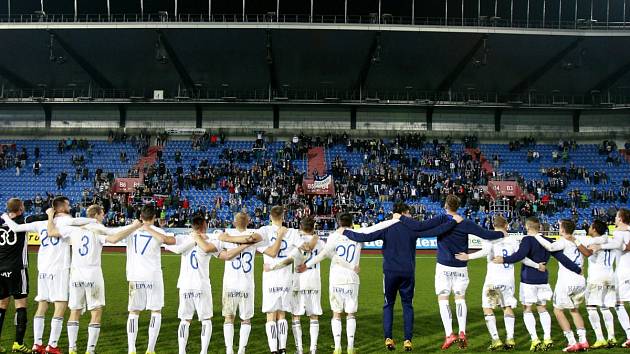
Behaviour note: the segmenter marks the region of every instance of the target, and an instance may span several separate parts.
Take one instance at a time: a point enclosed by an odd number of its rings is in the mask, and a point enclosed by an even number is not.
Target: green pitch
[[[106,287],[106,302],[101,333],[97,349],[99,353],[126,353],[127,347],[126,329],[127,287],[125,279],[125,254],[103,254],[103,265]],[[356,345],[360,353],[375,353],[386,352],[383,347],[381,309],[383,303],[382,294],[381,255],[363,255],[361,261],[361,282],[359,311],[357,317]],[[438,352],[444,335],[434,292],[434,282],[435,256],[417,256],[416,293],[414,303],[416,315],[414,346],[416,353]],[[175,255],[163,255],[162,260],[165,285],[165,305],[160,336],[156,350],[160,353],[177,353],[177,327],[179,322],[177,318],[178,296],[176,283],[179,271],[180,257]],[[470,284],[467,297],[469,349],[465,352],[476,352],[485,351],[489,343],[489,338],[480,308],[480,293],[485,273],[485,260],[478,260],[469,263]],[[209,353],[225,353],[222,331],[221,304],[221,292],[224,264],[221,260],[213,259],[211,263],[211,281],[213,289],[214,307],[213,334]],[[260,312],[262,257],[257,257],[256,262],[256,312],[248,348],[249,353],[268,353],[266,335],[264,329],[265,316]],[[323,288],[322,303],[324,314],[320,320],[319,353],[332,353],[331,347],[332,343],[327,285],[329,262],[324,262],[322,269]],[[521,311],[517,309],[516,335],[518,352],[528,352],[529,339],[522,321]],[[145,353],[147,339],[148,313],[142,313],[140,321],[140,328],[137,343],[138,353]],[[7,314],[1,344],[6,347],[12,342],[14,330],[12,322],[13,312],[12,307]],[[188,348],[189,353],[199,352],[200,325],[195,320],[191,327]],[[397,351],[402,351],[402,315],[400,305],[396,304],[394,336],[399,346]],[[88,317],[87,313],[82,319],[79,337],[80,353],[86,346]],[[556,344],[554,350],[559,352],[565,343],[564,337],[554,321],[552,333]],[[36,255],[31,253],[31,300],[36,292]],[[29,324],[26,345],[32,345],[32,318],[36,305],[32,300],[29,304]],[[305,349],[309,349],[308,322],[304,317],[302,326]],[[67,348],[65,322],[60,346],[65,352]],[[48,315],[44,337],[46,343],[49,336],[51,308]],[[497,316],[497,323],[502,337],[504,337],[502,316]],[[288,347],[289,354],[294,352],[293,338],[289,333]],[[594,335],[591,330],[584,310],[590,342],[594,342]],[[555,282],[556,262],[552,260],[552,286]],[[617,338],[621,343],[625,337],[621,328],[617,328]],[[627,352],[619,348],[612,350],[602,350],[607,353]],[[235,344],[238,343],[238,323],[235,327]],[[447,352],[464,352],[455,347]],[[345,331],[342,342],[345,350]],[[454,329],[458,328],[454,317]],[[542,331],[538,325],[540,336]]]

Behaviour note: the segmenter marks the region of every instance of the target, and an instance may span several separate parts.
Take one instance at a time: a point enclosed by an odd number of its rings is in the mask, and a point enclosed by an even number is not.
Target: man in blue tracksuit
[[[416,229],[411,230],[401,222],[397,222],[386,228],[367,234],[354,232],[348,229],[343,231],[343,235],[354,241],[361,242],[369,242],[377,240],[382,240],[385,303],[383,309],[383,326],[386,346],[390,351],[395,349],[392,333],[393,310],[397,294],[400,293],[403,311],[405,338],[404,346],[406,351],[412,350],[413,323],[414,319],[413,304],[413,299],[415,287],[415,276],[416,242],[419,237],[437,236],[448,231],[456,226],[456,221],[463,221],[458,215],[452,216],[444,215],[422,222],[417,222]],[[410,217],[408,205],[399,203],[394,206],[394,214],[402,214]]]
[[[446,337],[442,346],[443,350],[447,349],[456,342],[459,342],[459,348],[467,348],[466,328],[467,310],[465,299],[465,294],[469,281],[467,267],[467,262],[456,259],[455,255],[461,252],[467,252],[469,235],[474,235],[487,240],[499,239],[505,236],[503,232],[486,230],[469,220],[464,220],[448,232],[438,236],[437,260],[435,278],[435,291],[438,298],[440,313]],[[460,205],[460,199],[454,195],[447,195],[445,203],[446,214],[455,216]],[[459,336],[453,333],[451,308],[449,299],[452,292],[455,296],[456,312],[459,329]],[[419,222],[403,215],[399,220],[413,231],[419,231]]]
[[[524,306],[523,314],[525,325],[531,337],[532,342],[530,347],[530,351],[549,350],[553,344],[551,337],[551,318],[546,308],[546,302],[552,299],[553,293],[549,285],[547,271],[542,272],[536,268],[521,266],[521,281],[519,289],[519,300]],[[581,268],[564,255],[562,251],[550,253],[532,236],[540,235],[540,221],[534,217],[529,217],[526,222],[527,236],[522,239],[518,251],[507,257],[495,257],[494,262],[499,264],[504,263],[512,264],[520,261],[526,257],[537,263],[546,263],[552,255],[566,268],[578,274],[582,272]],[[534,304],[537,308],[542,328],[544,333],[543,342],[539,341],[536,331],[536,322],[532,311]],[[552,238],[547,241],[553,242]]]

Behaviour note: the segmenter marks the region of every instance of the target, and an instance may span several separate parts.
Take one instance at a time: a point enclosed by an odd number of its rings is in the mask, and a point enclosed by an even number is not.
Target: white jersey
[[[321,254],[307,262],[307,267],[313,267],[313,265],[319,263],[325,257],[334,258],[338,257],[338,260],[333,259],[330,270],[329,281],[330,285],[360,284],[360,280],[359,276],[354,270],[359,264],[362,244],[351,240],[345,236],[335,232],[330,234],[323,250]],[[347,262],[347,266],[343,266],[338,262]]]
[[[245,248],[240,254],[230,261],[225,263],[225,267],[223,281],[223,289],[227,291],[236,291],[253,292],[255,287],[254,280],[254,270],[255,256],[257,248],[262,248],[267,246],[267,240],[263,237],[263,241]],[[240,245],[228,242],[222,242],[223,249],[230,250],[239,247]],[[237,230],[232,229],[225,231],[232,236],[240,235],[244,233]]]
[[[206,253],[198,247],[192,235],[184,235],[176,237],[176,244],[165,248],[175,253],[181,254],[180,271],[177,284],[177,288],[181,290],[195,290],[210,293],[211,289],[209,274],[209,263],[212,256],[218,257],[221,249],[221,243],[218,239],[207,240],[217,248],[217,252],[211,253]]]
[[[308,269],[302,273],[296,273],[294,285],[294,290],[298,291],[309,290],[321,290],[320,264],[315,264],[313,267]],[[319,239],[315,246],[311,251],[306,253],[303,260],[306,263],[323,252],[326,243]],[[310,242],[314,236],[310,235],[300,235],[304,243]],[[302,262],[293,262],[297,265]]]
[[[630,252],[625,252],[624,249],[626,244],[630,242],[630,231],[617,230],[613,232],[613,239],[620,243],[620,247],[617,253],[617,259],[616,274],[618,279],[626,279],[630,278]]]
[[[101,275],[101,258],[103,245],[106,243],[107,236],[116,233],[117,229],[109,229],[100,224],[94,223],[79,227],[65,227],[63,233],[64,236],[68,237],[72,246],[71,279],[92,280],[100,279]]]
[[[487,271],[485,281],[491,284],[514,284],[514,264],[497,264],[492,261],[496,256],[506,257],[511,255],[517,251],[519,247],[519,241],[511,236],[493,241],[483,241],[483,245],[482,254],[487,254]]]
[[[127,240],[127,247],[126,252],[127,256],[126,271],[127,280],[135,282],[162,280],[161,255],[162,243],[157,240],[144,230],[140,229],[130,235]],[[155,231],[167,235],[163,230],[154,226],[151,226]]]
[[[583,267],[583,256],[574,242],[572,242],[562,237],[553,243],[558,245],[556,246],[561,249],[563,254],[574,263],[581,268]],[[582,276],[566,268],[562,263],[558,263],[559,266],[558,271],[558,279],[562,282],[571,281],[571,279],[582,278]],[[576,238],[579,242],[583,243],[587,242],[586,236],[577,236]]]
[[[602,249],[593,253],[588,259],[588,279],[589,283],[593,282],[598,283],[600,279],[610,281],[614,276],[614,266],[615,260],[619,251],[606,249]],[[601,236],[599,237],[586,237],[580,240],[583,246],[587,247],[593,244],[605,244],[609,236]]]
[[[281,242],[281,245],[277,257],[271,257],[265,254],[263,258],[265,264],[273,266],[282,261],[296,248],[301,247],[303,242],[297,229],[289,229],[288,230]],[[263,282],[266,283],[264,287],[285,287],[292,283],[292,267],[284,267],[280,269],[263,273]],[[262,253],[276,241],[279,227],[274,225],[269,225],[261,228],[257,231],[265,240],[269,240],[267,245],[257,248],[258,252]]]

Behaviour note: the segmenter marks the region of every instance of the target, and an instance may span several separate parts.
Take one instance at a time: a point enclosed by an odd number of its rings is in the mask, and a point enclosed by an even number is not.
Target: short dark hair
[[[608,230],[608,225],[607,227],[606,223],[601,220],[594,220],[591,225],[591,226],[600,236],[606,234]]]
[[[352,227],[353,225],[353,216],[349,213],[345,212],[343,212],[337,215],[337,221],[340,227]]]
[[[60,207],[67,202],[69,202],[69,200],[67,197],[63,196],[56,196],[52,201],[52,205],[53,209],[58,209],[56,208]]]
[[[191,224],[192,228],[197,231],[201,230],[206,222],[206,221],[203,215],[197,214],[192,217]]]
[[[445,205],[448,210],[452,212],[456,212],[459,208],[461,203],[460,198],[455,195],[451,194],[447,196],[445,201]]]
[[[410,207],[406,204],[403,202],[398,202],[394,204],[393,209],[393,213],[403,214],[410,211]]]
[[[8,212],[11,213],[19,213],[23,206],[23,203],[21,199],[17,198],[12,198],[7,201],[7,205],[6,207]]]
[[[575,232],[576,227],[575,223],[571,220],[565,219],[561,219],[560,222],[560,228],[564,230],[567,234],[573,234],[574,230]]]
[[[151,206],[148,205],[143,207],[140,214],[140,218],[145,221],[153,220],[156,217],[157,213],[155,208]]]
[[[626,208],[621,208],[618,210],[618,214],[622,222],[627,225],[630,224],[630,210]]]
[[[300,222],[300,229],[305,232],[307,233],[311,233],[314,231],[315,227],[315,220],[314,218],[310,216],[305,216],[307,217],[302,218]]]
[[[284,214],[284,208],[281,206],[273,206],[270,211],[270,215],[272,219],[277,219],[282,218],[282,217]]]

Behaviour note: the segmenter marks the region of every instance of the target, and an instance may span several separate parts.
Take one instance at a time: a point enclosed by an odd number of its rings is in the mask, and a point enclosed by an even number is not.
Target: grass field
[[[127,286],[125,279],[125,255],[118,253],[103,254],[103,266],[107,291],[106,296],[107,306],[105,310],[98,348],[98,353],[126,353]],[[361,262],[361,276],[360,301],[357,326],[356,343],[360,353],[384,353],[381,320],[382,294],[381,255],[363,255]],[[417,261],[415,305],[415,352],[438,352],[444,335],[435,298],[433,281],[435,265],[435,257],[431,255],[419,255]],[[161,332],[157,347],[157,353],[177,353],[177,315],[178,299],[176,285],[179,269],[179,256],[169,254],[162,257],[165,285],[165,305]],[[486,351],[489,339],[480,307],[480,293],[485,273],[485,260],[477,260],[469,264],[470,284],[467,292],[469,349],[465,351],[454,348],[448,352],[475,352]],[[215,317],[213,323],[214,331],[210,348],[210,353],[224,353],[221,311],[221,292],[224,262],[213,258],[210,271],[213,290]],[[248,349],[248,353],[264,353],[268,351],[264,328],[265,316],[260,313],[262,257],[257,257],[256,262],[256,312]],[[322,303],[324,314],[320,321],[319,353],[330,353],[332,342],[327,286],[329,262],[322,267],[323,290]],[[516,326],[517,352],[527,352],[529,345],[529,338],[524,327],[520,310],[518,310]],[[141,315],[140,330],[137,343],[140,354],[146,348],[148,313]],[[199,352],[199,322],[192,322],[188,349],[190,353]],[[400,304],[396,305],[394,335],[399,343],[402,339],[402,318]],[[2,336],[2,344],[6,347],[11,343],[15,332],[11,321],[7,319]],[[87,337],[87,322],[90,317],[86,314],[81,323],[79,339],[79,349],[85,348]],[[36,255],[31,253],[31,300],[36,292]],[[560,351],[565,342],[554,318],[553,339],[557,342],[554,351]],[[32,316],[35,309],[35,302],[29,302],[29,326],[27,334],[27,345],[32,344]],[[304,343],[308,349],[308,322],[303,319]],[[555,283],[556,261],[551,261],[552,284]],[[67,347],[65,327],[60,345],[65,351]],[[288,349],[291,354],[295,350],[291,334],[288,341]],[[502,337],[504,336],[502,316],[497,321]],[[605,351],[609,353],[619,353],[628,351],[620,348]],[[50,313],[46,324],[45,341],[48,337]],[[617,331],[618,341],[623,339],[623,333],[619,327]],[[12,307],[7,314],[8,319],[13,317]],[[589,330],[589,341],[593,341],[594,334]],[[234,341],[238,342],[238,324]],[[342,339],[345,347],[345,331]],[[453,328],[457,328],[455,318]]]

